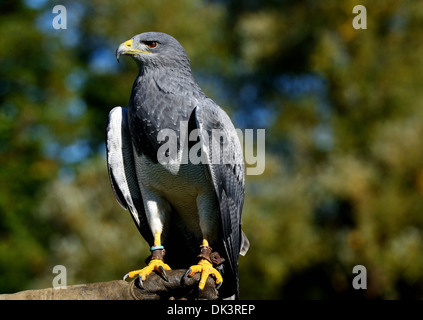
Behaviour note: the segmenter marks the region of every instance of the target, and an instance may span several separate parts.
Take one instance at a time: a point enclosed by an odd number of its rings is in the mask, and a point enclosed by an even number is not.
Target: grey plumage
[[[210,239],[211,247],[225,257],[222,296],[238,295],[238,256],[248,250],[249,243],[241,229],[241,215],[244,199],[244,165],[241,146],[234,127],[228,115],[213,101],[204,94],[192,76],[188,56],[182,46],[172,37],[163,33],[149,32],[132,37],[130,46],[122,44],[117,51],[117,57],[129,51],[139,66],[139,73],[134,83],[127,110],[118,106],[110,112],[107,129],[107,160],[111,184],[116,198],[123,208],[128,208],[140,232],[149,244],[153,245],[153,229],[162,230],[162,243],[166,250],[166,262],[173,268],[188,268],[196,259],[202,237]],[[188,152],[182,143],[181,121],[187,123],[188,133],[198,128],[201,151],[207,158],[207,163],[194,164],[190,161],[184,164],[182,158],[183,152]],[[173,130],[177,135],[178,157],[167,164],[160,163],[158,156],[159,148],[167,141],[158,141],[158,133],[163,129]],[[214,130],[223,133],[223,142],[213,143]],[[191,141],[186,146],[191,149],[197,141]],[[217,152],[222,146],[223,152]]]

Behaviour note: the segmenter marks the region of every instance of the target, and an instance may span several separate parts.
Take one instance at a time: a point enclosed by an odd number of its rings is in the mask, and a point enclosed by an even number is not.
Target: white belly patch
[[[217,200],[208,169],[205,165],[182,164],[177,160],[164,165],[159,163],[154,163],[147,157],[143,155],[137,156],[134,149],[135,159],[135,163],[138,180],[143,194],[143,199],[149,197],[159,197],[160,201],[164,200],[174,208],[187,227],[192,230],[199,231],[201,226],[201,231],[208,233],[205,229],[209,229],[210,233],[215,232],[218,212]],[[147,212],[147,216],[149,215],[157,215],[153,212]],[[201,200],[201,204],[197,202]]]

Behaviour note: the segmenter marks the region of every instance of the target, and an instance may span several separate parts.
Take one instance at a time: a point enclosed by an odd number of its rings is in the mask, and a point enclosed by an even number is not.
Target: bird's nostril
[[[131,39],[129,40],[124,43],[126,45],[124,46],[131,47],[132,46],[133,40]]]

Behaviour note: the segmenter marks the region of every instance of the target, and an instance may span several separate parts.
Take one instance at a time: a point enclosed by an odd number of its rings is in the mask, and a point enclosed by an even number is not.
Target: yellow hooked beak
[[[132,47],[133,43],[133,39],[130,39],[119,45],[119,46],[116,52],[116,57],[119,62],[119,59],[120,55],[133,55],[137,53],[153,54],[150,52],[149,52],[138,49]]]

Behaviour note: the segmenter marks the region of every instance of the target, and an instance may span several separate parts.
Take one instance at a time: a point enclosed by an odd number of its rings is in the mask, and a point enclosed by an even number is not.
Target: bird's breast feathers
[[[195,165],[191,163],[183,163],[181,154],[179,153],[177,159],[168,161],[167,163],[155,163],[146,155],[137,155],[134,151],[135,157],[135,165],[139,183],[146,189],[154,191],[174,204],[174,202],[190,202],[186,204],[196,206],[195,202],[198,195],[204,193],[209,193],[214,195],[214,190],[211,182],[210,175],[206,166],[202,164]]]

